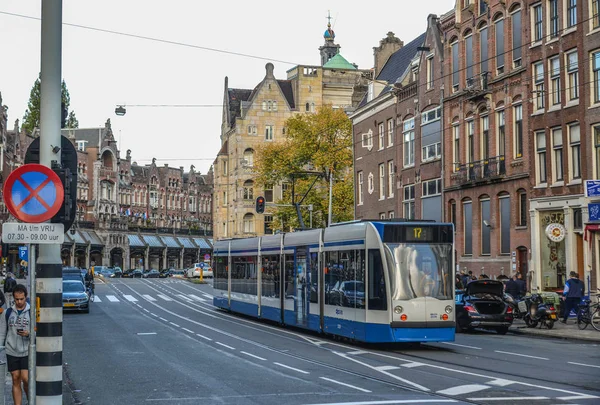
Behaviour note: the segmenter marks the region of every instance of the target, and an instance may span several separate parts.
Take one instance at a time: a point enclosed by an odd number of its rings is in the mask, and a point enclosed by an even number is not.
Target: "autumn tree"
[[[32,134],[36,128],[39,128],[40,124],[40,108],[41,98],[40,94],[41,84],[41,72],[39,76],[35,81],[30,93],[30,97],[28,103],[28,107],[24,115],[22,122],[22,127],[27,133]],[[61,84],[61,101],[68,112],[65,127],[68,128],[78,128],[79,124],[74,112],[75,111],[69,111],[70,103],[70,95],[64,79]]]
[[[265,144],[257,149],[254,166],[258,186],[284,183],[288,185],[281,200],[276,201],[277,204],[292,204],[292,188],[294,195],[294,202],[298,203],[303,197],[302,206],[313,204],[313,228],[326,227],[328,222],[329,180],[331,175],[333,180],[332,217],[334,223],[353,219],[354,192],[352,170],[352,123],[343,110],[334,109],[330,106],[324,106],[315,114],[308,113],[295,115],[285,122],[286,134],[285,139],[279,142]],[[294,206],[277,207],[268,210],[274,215],[273,229],[289,230],[300,226]],[[303,207],[302,212],[305,225],[309,226],[309,211]]]

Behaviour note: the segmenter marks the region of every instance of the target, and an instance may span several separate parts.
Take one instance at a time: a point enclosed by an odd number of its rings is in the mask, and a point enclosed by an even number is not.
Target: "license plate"
[[[62,306],[67,307],[73,307],[76,305],[73,303],[64,303],[64,305]]]
[[[556,314],[552,314],[551,313],[550,318],[554,320],[558,318],[557,317]]]

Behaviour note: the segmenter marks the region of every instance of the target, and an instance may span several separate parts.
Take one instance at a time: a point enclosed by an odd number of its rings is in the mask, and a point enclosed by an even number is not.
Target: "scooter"
[[[558,319],[556,310],[554,306],[550,304],[545,304],[540,294],[535,293],[530,296],[525,298],[530,302],[527,303],[528,311],[523,318],[528,328],[535,328],[539,322],[540,326],[545,326],[549,329],[552,329],[556,320]]]

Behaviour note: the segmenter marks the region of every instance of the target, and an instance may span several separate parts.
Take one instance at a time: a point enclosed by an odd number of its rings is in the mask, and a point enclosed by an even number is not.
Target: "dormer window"
[[[82,141],[76,141],[77,146],[77,150],[81,151],[85,151],[85,147],[88,141],[80,140]]]

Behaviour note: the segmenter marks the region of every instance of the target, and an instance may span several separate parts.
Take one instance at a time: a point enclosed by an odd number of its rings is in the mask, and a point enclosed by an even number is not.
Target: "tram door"
[[[307,257],[307,247],[298,247],[296,250],[295,275],[294,273],[295,283],[295,303],[294,307],[296,318],[296,325],[307,326],[308,310],[308,301],[307,288],[309,288],[309,265]]]

